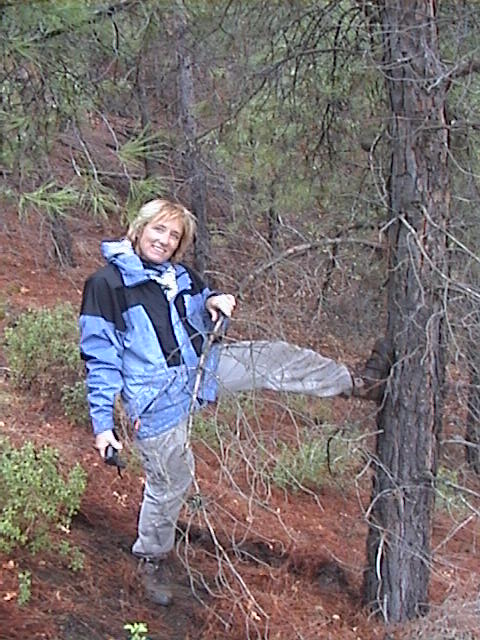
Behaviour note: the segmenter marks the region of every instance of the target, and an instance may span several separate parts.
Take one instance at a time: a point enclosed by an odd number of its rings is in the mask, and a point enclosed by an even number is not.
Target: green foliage
[[[332,423],[332,406],[328,399],[312,397],[300,394],[288,393],[290,394],[284,394],[285,398],[285,405],[295,419],[300,419],[307,426]]]
[[[42,391],[55,391],[60,394],[60,384],[70,381],[75,382],[82,376],[82,366],[78,348],[78,331],[76,314],[71,304],[62,304],[50,309],[29,310],[19,316],[16,325],[5,330],[5,348],[12,380],[20,388],[34,387]]]
[[[39,160],[44,161],[51,149],[56,131],[79,111],[91,107],[91,86],[82,75],[91,63],[89,48],[86,43],[92,40],[92,29],[90,20],[95,10],[90,0],[76,0],[57,2],[45,0],[37,3],[17,2],[2,6],[2,37],[0,41],[0,58],[2,62],[5,80],[2,84],[0,119],[2,123],[1,129],[10,135],[0,139],[0,161],[31,176],[41,169]]]
[[[30,600],[31,596],[31,572],[27,570],[18,573],[18,596],[17,600],[18,606],[22,607],[27,604]]]
[[[65,480],[62,474],[58,451],[47,446],[37,450],[31,442],[27,442],[20,448],[15,448],[6,440],[1,440],[0,467],[0,551],[8,553],[17,547],[27,547],[32,553],[51,548],[56,548],[52,537],[53,533],[68,533],[72,517],[79,509],[80,501],[86,487],[86,473],[78,463],[70,469]],[[78,566],[78,556],[73,559]]]
[[[21,218],[25,218],[32,209],[51,219],[58,217],[64,217],[68,215],[70,211],[76,207],[80,200],[80,195],[78,191],[70,186],[60,187],[53,181],[43,184],[34,191],[22,193],[19,201],[18,210]]]
[[[229,167],[237,182],[237,189],[252,199],[256,213],[266,216],[272,207],[281,217],[294,213],[299,218],[304,210],[309,212],[317,199],[323,208],[334,209],[344,217],[345,193],[350,191],[354,177],[351,173],[345,181],[335,165],[347,149],[355,148],[356,129],[365,125],[365,116],[370,117],[365,98],[366,81],[358,82],[360,68],[364,63],[351,52],[361,45],[357,35],[354,48],[352,38],[355,28],[350,20],[344,19],[348,12],[345,2],[338,2],[317,10],[322,12],[321,23],[315,29],[316,52],[309,53],[304,41],[312,26],[310,12],[303,13],[285,5],[276,12],[276,18],[261,16],[268,35],[259,40],[263,47],[249,38],[248,58],[260,67],[274,67],[276,71],[267,78],[264,90],[255,93],[231,124],[222,128],[215,149],[222,164]],[[344,51],[337,59],[322,53],[337,47],[341,40]],[[325,202],[332,190],[331,202]],[[294,50],[302,53],[296,58]],[[250,25],[255,31],[259,25]]]
[[[121,162],[126,165],[130,164],[137,167],[141,166],[144,161],[148,159],[160,162],[168,160],[168,153],[170,146],[166,140],[163,131],[152,132],[149,127],[140,132],[137,136],[131,138],[118,149],[117,154]]]
[[[10,314],[10,304],[7,296],[1,293],[0,294],[0,321],[3,321],[7,319]]]
[[[65,414],[73,424],[84,425],[89,423],[89,416],[83,366],[79,353],[77,315],[72,305],[67,303],[48,309],[29,310],[20,315],[15,325],[5,330],[5,350],[13,383],[19,388],[26,389],[31,388],[51,395],[52,399],[59,400]]]
[[[210,448],[216,450],[220,448],[222,439],[227,432],[228,427],[222,423],[214,416],[205,417],[200,414],[196,416],[194,423],[192,437],[201,442]]]
[[[61,540],[58,544],[58,552],[62,557],[66,557],[69,561],[69,567],[72,571],[76,572],[82,570],[84,566],[84,554],[76,547],[72,545],[66,540]]]
[[[65,416],[69,419],[72,424],[80,425],[85,425],[89,423],[89,411],[87,399],[87,392],[85,382],[83,379],[77,381],[70,385],[65,385],[62,387],[60,400]]]
[[[289,489],[296,491],[303,486],[314,487],[319,486],[322,477],[326,469],[326,443],[320,439],[303,443],[297,448],[293,448],[282,442],[279,442],[276,462],[271,474],[274,484],[283,489]]]
[[[279,441],[273,467],[269,472],[270,477],[274,484],[283,489],[297,491],[302,488],[318,488],[333,473],[342,475],[356,464],[358,457],[357,451],[352,445],[352,440],[340,436],[337,429],[326,425],[319,430],[317,434],[305,431],[300,444],[293,446]],[[354,427],[349,430],[351,435]]]
[[[246,391],[232,394],[227,394],[219,399],[217,406],[218,412],[221,416],[222,420],[230,424],[233,421],[238,421],[239,419],[248,420],[255,419],[264,408],[265,404],[263,396],[255,391]]]
[[[156,177],[134,180],[135,179],[130,180],[128,197],[126,205],[126,220],[123,222],[128,222],[134,218],[138,213],[139,208],[147,201],[160,196],[165,193],[166,183],[162,178],[156,176]]]
[[[103,184],[98,180],[91,176],[83,176],[81,190],[81,194],[79,200],[79,204],[90,212],[93,217],[106,219],[112,214],[118,213],[120,206],[117,198],[113,190]]]
[[[129,632],[129,640],[148,640],[147,633],[148,635],[148,627],[146,623],[140,622],[134,622],[130,623],[126,623],[124,626],[124,629]]]

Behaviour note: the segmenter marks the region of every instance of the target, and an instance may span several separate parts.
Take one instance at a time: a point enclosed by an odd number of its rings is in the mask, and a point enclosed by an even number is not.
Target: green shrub
[[[52,533],[68,533],[72,517],[79,509],[80,501],[86,487],[86,473],[77,462],[69,471],[65,480],[60,472],[59,455],[55,449],[46,446],[36,450],[31,442],[27,442],[20,448],[13,447],[6,438],[0,442],[0,551],[8,553],[18,547],[25,547],[33,553],[46,549],[64,550],[66,546],[53,542]],[[78,557],[74,556],[74,560],[78,566]]]
[[[239,420],[254,420],[261,412],[265,406],[265,400],[263,396],[256,391],[248,391],[246,392],[240,392],[230,393],[220,396],[217,403],[217,413],[226,423],[230,424]]]
[[[193,439],[201,442],[211,449],[219,450],[222,438],[227,432],[227,427],[219,422],[215,416],[209,416],[205,417],[200,414],[196,416],[193,426],[192,435]]]
[[[57,549],[59,553],[62,557],[68,558],[69,562],[69,566],[72,571],[79,571],[83,569],[84,563],[84,554],[76,547],[70,544],[70,542],[66,540],[61,540],[58,545]]]
[[[62,304],[50,309],[29,310],[20,315],[15,325],[5,330],[5,349],[12,381],[17,387],[25,389],[31,388],[43,393],[49,393],[53,400],[60,402],[65,414],[73,424],[89,424],[89,418],[83,364],[80,357],[78,345],[79,338],[76,313],[71,304]]]
[[[66,417],[69,419],[72,424],[83,425],[89,425],[89,413],[87,399],[86,395],[87,393],[85,382],[84,380],[79,380],[70,385],[63,385],[61,392],[61,404]]]
[[[26,388],[34,387],[45,392],[55,392],[59,398],[61,385],[81,379],[83,369],[78,348],[78,331],[76,314],[71,304],[63,304],[50,309],[30,310],[20,315],[15,326],[7,328],[5,332],[5,348],[12,380],[17,387]]]

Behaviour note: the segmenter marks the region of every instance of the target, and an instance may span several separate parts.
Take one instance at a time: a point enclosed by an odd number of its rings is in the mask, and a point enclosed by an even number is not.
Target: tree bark
[[[72,237],[64,219],[54,214],[49,220],[50,237],[51,237],[53,248],[53,254],[56,260],[61,267],[74,267],[76,264],[73,252]]]
[[[281,221],[276,206],[275,198],[276,194],[276,186],[277,178],[275,175],[270,185],[270,205],[267,212],[268,234],[268,242],[274,253],[278,253],[279,249],[279,243],[280,227]]]
[[[207,192],[206,183],[206,178],[202,163],[200,151],[197,140],[197,124],[194,115],[195,97],[194,93],[193,62],[189,51],[187,39],[187,24],[183,3],[179,1],[177,13],[177,49],[178,71],[178,94],[181,123],[185,141],[185,163],[188,181],[190,188],[190,206],[192,211],[196,216],[198,225],[195,249],[194,265],[198,272],[203,275],[209,261],[210,249],[206,203]]]
[[[480,474],[480,356],[478,352],[478,341],[470,342],[467,358],[467,365],[469,373],[470,383],[468,391],[467,403],[466,450],[466,459],[469,466],[476,474]]]
[[[139,107],[140,115],[140,119],[142,131],[147,131],[152,132],[153,130],[148,100],[147,92],[145,86],[144,68],[145,64],[143,52],[140,52],[137,64],[135,83],[135,90]],[[151,177],[155,174],[156,168],[156,162],[148,155],[146,155],[143,160],[145,173],[145,178]]]
[[[425,613],[428,608],[431,524],[434,501],[434,485],[437,466],[437,445],[442,419],[442,402],[445,368],[445,318],[446,230],[449,214],[448,133],[445,117],[446,82],[440,80],[444,71],[439,59],[436,18],[436,3],[432,0],[387,0],[381,3],[383,51],[383,71],[390,100],[391,172],[389,184],[389,214],[388,239],[390,254],[388,293],[387,338],[393,348],[394,362],[377,420],[379,431],[374,468],[372,499],[368,513],[367,566],[364,579],[364,598],[369,607],[381,614],[387,622],[399,622]]]

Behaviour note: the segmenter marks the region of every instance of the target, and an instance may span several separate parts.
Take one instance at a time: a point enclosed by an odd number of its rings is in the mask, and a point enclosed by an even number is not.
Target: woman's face
[[[166,220],[157,218],[148,223],[144,228],[138,241],[137,247],[137,251],[141,257],[149,262],[159,264],[164,262],[170,259],[178,247],[182,237],[184,230],[183,224],[181,220],[175,218]]]

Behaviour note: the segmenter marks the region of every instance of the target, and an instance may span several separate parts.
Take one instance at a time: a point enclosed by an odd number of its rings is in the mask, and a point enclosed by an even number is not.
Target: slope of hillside
[[[31,439],[36,445],[48,444],[57,447],[64,469],[79,461],[88,474],[88,486],[78,515],[74,517],[69,539],[85,553],[83,570],[73,573],[59,557],[43,553],[32,557],[24,551],[0,555],[0,640],[118,640],[129,637],[124,623],[145,622],[152,640],[208,638],[329,639],[355,640],[377,638],[474,638],[478,624],[470,590],[477,587],[480,561],[475,556],[478,529],[477,518],[439,512],[432,546],[439,547],[432,573],[433,615],[409,629],[389,629],[362,608],[360,593],[365,555],[366,523],[370,478],[357,448],[374,446],[374,405],[353,400],[284,399],[271,394],[240,398],[238,404],[210,408],[199,427],[214,423],[221,430],[220,447],[207,438],[194,440],[200,495],[193,496],[181,517],[178,548],[179,582],[174,605],[168,609],[151,606],[144,600],[136,575],[136,565],[130,553],[142,488],[142,474],[133,454],[127,446],[128,467],[122,478],[98,459],[88,425],[73,426],[49,398],[16,391],[8,377],[8,364],[1,354],[0,430],[17,445]],[[20,224],[14,211],[7,209],[3,218],[0,253],[0,303],[2,328],[13,324],[18,314],[29,307],[51,306],[67,300],[78,308],[84,278],[100,264],[98,251],[100,239],[121,233],[117,224],[71,221],[77,267],[59,269],[48,256],[48,243],[37,218]],[[299,432],[307,428],[327,431],[360,443],[351,449],[352,458],[323,471],[321,487],[295,491],[282,490],[268,479],[258,444],[298,438]],[[308,344],[351,361],[356,347],[332,338],[320,318],[317,335],[309,337]],[[247,335],[246,327],[255,326],[257,309],[254,297],[241,303],[232,326],[232,335]],[[23,608],[18,605],[19,572],[29,570],[32,576],[31,599]],[[224,272],[216,276],[226,282],[238,265],[226,250],[222,255]],[[294,321],[284,329],[290,340],[307,341]],[[241,459],[257,451],[250,466]]]

